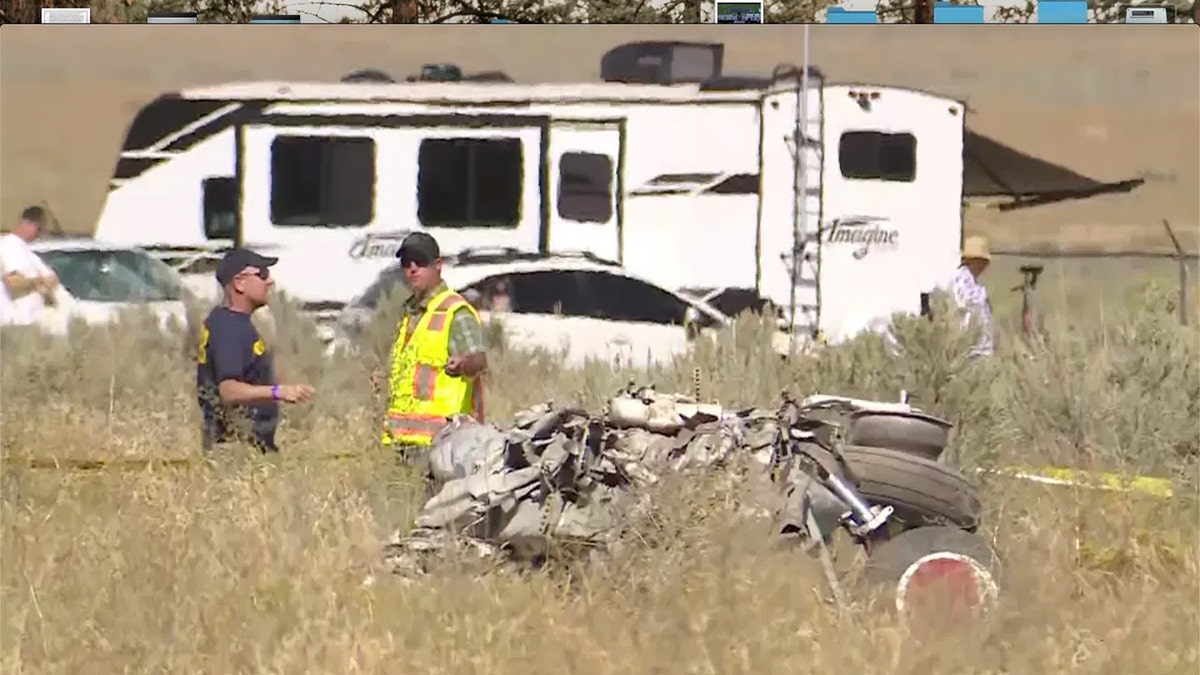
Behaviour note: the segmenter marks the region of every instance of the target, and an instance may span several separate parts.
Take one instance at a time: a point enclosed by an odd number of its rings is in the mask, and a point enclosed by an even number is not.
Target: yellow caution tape
[[[1066,467],[1004,467],[999,469],[981,469],[980,473],[991,473],[1038,483],[1126,492],[1134,492],[1164,498],[1170,498],[1175,496],[1171,479],[1151,476],[1131,476],[1115,472],[1092,472]]]
[[[45,470],[76,471],[96,471],[106,469],[145,470],[155,468],[193,467],[211,466],[217,458],[201,457],[160,458],[136,457],[106,459],[52,458],[4,457],[0,462],[0,466]],[[321,455],[298,455],[306,460],[335,461],[363,457],[366,453],[340,453]]]
[[[1115,472],[1092,472],[1066,467],[1004,467],[996,469],[978,469],[976,473],[985,473],[1045,484],[1139,493],[1162,498],[1172,498],[1174,494],[1172,482],[1165,478],[1149,476],[1130,476]],[[0,465],[15,466],[31,469],[70,471],[94,471],[112,468],[131,470],[144,470],[157,468],[206,466],[212,464],[212,459],[205,457],[175,458],[117,458],[106,460],[93,460],[70,458],[33,458],[3,457]],[[337,461],[362,457],[368,453],[338,453],[334,454],[302,456],[309,460]]]
[[[125,458],[105,460],[98,460],[71,458],[17,458],[7,457],[3,459],[3,464],[8,467],[18,466],[23,468],[74,471],[93,471],[108,468],[118,468],[136,470],[155,468],[197,466],[204,464],[204,460],[197,458]]]

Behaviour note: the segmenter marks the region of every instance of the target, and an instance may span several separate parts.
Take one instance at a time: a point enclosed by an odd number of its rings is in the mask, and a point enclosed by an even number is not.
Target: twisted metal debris
[[[669,395],[632,385],[612,399],[602,415],[591,415],[583,410],[546,403],[518,412],[510,429],[476,423],[471,417],[458,417],[434,439],[429,459],[434,493],[421,510],[410,533],[388,547],[384,555],[397,573],[423,573],[432,559],[449,549],[536,563],[553,548],[604,552],[616,544],[629,517],[652,506],[648,489],[668,474],[724,471],[746,485],[756,512],[797,519],[796,526],[807,524],[798,501],[789,497],[799,492],[824,491],[825,518],[840,516],[844,508],[819,485],[810,485],[806,474],[796,469],[780,475],[776,450],[781,425],[777,412],[761,409],[731,411],[682,395]]]

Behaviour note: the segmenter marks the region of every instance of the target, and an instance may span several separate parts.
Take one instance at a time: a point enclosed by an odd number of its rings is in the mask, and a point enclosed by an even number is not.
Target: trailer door
[[[543,243],[551,252],[572,252],[585,251],[606,259],[620,262],[622,258],[622,218],[623,214],[622,163],[625,138],[625,119],[602,120],[556,120],[551,123],[549,147],[549,224],[548,241]]]

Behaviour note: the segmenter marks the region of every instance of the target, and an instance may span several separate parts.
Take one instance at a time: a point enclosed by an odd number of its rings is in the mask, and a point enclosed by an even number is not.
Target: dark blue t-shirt
[[[197,358],[197,395],[203,418],[204,446],[209,449],[214,442],[246,441],[265,451],[276,451],[275,433],[279,418],[279,407],[277,403],[249,406],[232,406],[221,403],[218,388],[220,382],[229,379],[255,385],[275,385],[272,355],[266,348],[249,315],[218,306],[206,318],[201,334]]]

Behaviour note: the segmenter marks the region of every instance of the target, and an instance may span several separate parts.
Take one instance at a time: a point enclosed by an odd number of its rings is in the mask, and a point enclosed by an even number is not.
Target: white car
[[[642,366],[651,361],[663,363],[686,352],[695,337],[725,325],[730,319],[706,303],[674,292],[628,272],[616,264],[587,255],[532,254],[504,250],[494,254],[469,252],[446,258],[442,278],[476,305],[485,321],[490,317],[499,318],[511,343],[525,348],[540,347],[564,355],[566,364],[579,365],[589,358]],[[383,272],[365,291],[346,305],[337,321],[337,340],[353,340],[383,297],[403,287],[403,269],[394,265]],[[507,308],[502,309],[494,299],[498,288],[507,284]]]
[[[782,308],[776,306],[752,289],[730,287],[714,288],[685,288],[678,289],[680,293],[687,297],[699,299],[729,317],[736,317],[747,311],[761,315],[768,314],[773,317],[781,330],[787,330],[787,322]]]
[[[170,267],[140,249],[88,239],[49,239],[34,242],[30,247],[55,273],[60,281],[55,304],[44,309],[38,317],[38,325],[49,332],[66,334],[70,320],[76,316],[94,324],[108,323],[116,319],[123,310],[139,307],[147,308],[159,316],[165,324],[170,319],[186,322],[185,291],[179,275]]]

